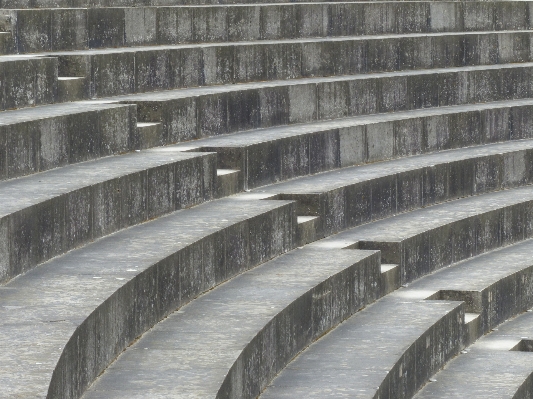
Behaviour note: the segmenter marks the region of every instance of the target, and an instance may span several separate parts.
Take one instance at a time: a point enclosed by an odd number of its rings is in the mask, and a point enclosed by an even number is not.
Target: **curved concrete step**
[[[114,157],[109,157],[65,167],[17,179],[0,182],[0,280],[4,282],[32,268],[39,263],[110,233],[176,210],[212,199],[216,193],[216,154],[153,150]]]
[[[296,229],[295,204],[287,201],[250,201],[234,198],[215,201],[169,215],[110,235],[41,265],[0,288],[0,348],[0,377],[3,395],[8,397],[77,398],[108,364],[141,334],[174,310],[204,292],[237,274],[294,248]]]
[[[84,90],[86,98],[91,98],[189,87],[301,78],[317,76],[329,76],[428,68],[441,68],[471,65],[486,65],[525,62],[533,60],[530,43],[533,33],[528,30],[515,31],[420,33],[332,38],[318,38],[252,41],[231,43],[140,47],[46,53],[36,54],[57,57],[59,61],[59,76],[85,77]]]
[[[432,380],[415,395],[415,399],[432,398],[463,398],[467,396],[474,399],[489,398],[495,398],[523,399],[530,398],[533,392],[533,367],[531,349],[531,339],[533,328],[533,314],[530,311],[504,323],[496,329],[479,340],[447,364],[445,368],[437,373]]]
[[[321,78],[311,78],[172,90],[156,93],[148,93],[114,97],[110,101],[137,104],[139,122],[162,122],[163,132],[169,143],[189,140],[246,130],[298,123],[304,123],[352,116],[403,111],[439,106],[459,105],[526,98],[530,96],[530,79],[533,63],[497,65],[408,71]]]
[[[244,398],[255,398],[274,376],[301,350],[324,333],[380,296],[380,270],[379,253],[370,251],[318,250],[304,247],[279,257],[242,275],[196,299],[158,324],[124,352],[84,394],[83,399],[110,398],[164,397],[187,398],[193,397]]]
[[[0,180],[5,180],[97,158],[132,151],[139,148],[141,139],[136,127],[136,107],[113,104],[58,104],[4,112],[0,113],[0,157],[3,161],[0,165]]]
[[[336,397],[343,395],[360,398],[391,397],[410,397],[436,372],[430,382],[415,398],[480,397],[510,397],[502,394],[508,387],[508,382],[524,382],[524,358],[511,354],[507,358],[501,353],[488,353],[490,343],[485,343],[483,356],[477,348],[491,339],[482,338],[467,355],[460,355],[445,365],[445,359],[451,359],[439,346],[451,341],[459,344],[455,346],[455,353],[503,321],[528,309],[533,303],[533,262],[530,256],[533,250],[533,241],[529,240],[463,261],[424,277],[382,299],[375,305],[348,320],[349,326],[342,325],[305,350],[284,369],[263,393],[260,398],[307,398]],[[477,320],[447,334],[443,331],[417,331],[420,315],[412,314],[412,320],[408,321],[391,313],[391,309],[397,309],[407,305],[414,306],[436,304],[431,300],[440,300],[444,303],[452,301],[464,301],[464,311],[478,313]],[[410,341],[403,342],[403,322],[419,333],[410,335]],[[371,319],[365,312],[381,305]],[[501,336],[509,346],[508,333],[492,333]],[[502,372],[501,367],[517,360],[516,364]],[[488,376],[488,370],[495,371],[494,375]],[[529,374],[533,369],[532,365],[528,365]],[[471,379],[468,375],[479,374]],[[437,372],[443,365],[445,370]],[[490,365],[478,363],[487,361]],[[514,342],[509,349],[518,343]]]
[[[528,186],[465,198],[402,214],[351,229],[321,241],[320,246],[343,248],[379,249],[384,263],[400,264],[402,285],[424,275],[451,264],[491,250],[518,242],[531,237],[533,233],[531,228],[533,187]]]
[[[457,198],[495,191],[531,183],[529,149],[533,142],[526,140],[464,148],[408,157],[385,162],[347,168],[306,177],[257,189],[249,195],[261,198],[276,198],[298,200],[298,216],[320,216],[319,234],[326,236],[348,228],[384,218],[400,213]],[[392,263],[398,263],[395,259]]]
[[[180,150],[217,152],[218,167],[242,170],[239,187],[246,189],[274,183],[292,178],[345,167],[436,151],[533,137],[533,100],[510,100],[504,102],[486,103],[449,107],[442,107],[385,114],[379,114],[288,126],[261,129],[202,139],[176,145]]]
[[[302,352],[278,375],[261,395],[260,399],[279,398],[336,398],[340,397],[365,398],[410,398],[419,386],[463,348],[462,338],[464,333],[464,305],[460,302],[396,300],[388,295],[354,315]]]
[[[476,2],[445,1],[391,2],[334,2],[259,4],[244,4],[197,6],[139,6],[137,1],[134,7],[129,7],[121,0],[120,8],[104,7],[65,9],[39,9],[5,10],[0,13],[4,16],[2,30],[15,33],[15,43],[10,45],[11,50],[19,53],[124,46],[256,40],[272,40],[311,37],[366,35],[390,33],[413,33],[418,32],[514,30],[529,29],[531,25],[528,17],[531,3],[526,1],[494,1],[487,4]],[[1,8],[27,7],[28,3],[10,1],[11,4],[3,4]],[[57,1],[46,6],[51,7],[59,5]],[[79,7],[84,3],[76,2],[74,6]],[[38,7],[39,3],[33,3],[30,7]]]

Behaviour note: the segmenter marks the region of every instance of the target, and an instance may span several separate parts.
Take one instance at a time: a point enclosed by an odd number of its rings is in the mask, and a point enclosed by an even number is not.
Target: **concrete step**
[[[298,216],[320,216],[317,237],[323,237],[356,226],[392,216],[396,214],[463,197],[507,189],[531,183],[530,165],[533,148],[533,141],[525,140],[445,151],[337,170],[256,189],[248,194],[257,198],[273,198],[298,200]],[[395,259],[389,259],[390,263],[400,263]]]
[[[105,156],[129,152],[139,148],[140,139],[136,127],[136,107],[114,104],[94,104],[70,103],[36,107],[0,113],[0,179],[4,180],[23,176]]]
[[[200,151],[217,152],[218,167],[242,170],[240,185],[246,189],[254,188],[293,178],[355,165],[387,160],[436,151],[533,137],[533,100],[526,99],[448,107],[442,107],[400,112],[346,118],[312,123],[253,130],[177,144],[176,148],[186,151]]]
[[[319,251],[304,248],[284,255],[240,276],[200,297],[162,321],[126,350],[83,395],[84,399],[138,397],[140,391],[151,396],[183,398],[198,397],[255,398],[271,379],[301,350],[327,331],[378,297],[380,286],[379,254],[368,251],[345,251],[341,250]]]
[[[284,201],[249,201],[233,198],[214,201],[168,215],[108,236],[52,260],[11,281],[0,289],[0,348],[0,378],[3,396],[70,398],[79,397],[92,381],[127,347],[141,334],[179,307],[224,281],[293,248],[296,231],[295,203]]]
[[[528,98],[531,92],[529,75],[533,72],[533,63],[483,66],[422,70],[323,78],[312,78],[193,88],[113,97],[109,101],[137,104],[139,122],[162,122],[164,135],[169,143],[189,140],[246,130],[298,123],[303,123],[361,115],[404,111],[439,106],[461,105],[486,102]]]
[[[413,397],[417,399],[433,398],[463,398],[467,396],[474,399],[488,398],[493,399],[511,398],[518,399],[530,398],[533,391],[533,367],[531,349],[531,339],[533,328],[533,313],[529,311],[517,317],[502,324],[496,329],[479,340],[447,364],[445,368],[437,373],[432,380]]]
[[[533,187],[527,186],[452,201],[402,214],[347,230],[319,242],[326,248],[334,247],[341,248],[380,249],[383,263],[392,263],[400,265],[402,285],[409,283],[420,277],[452,264],[486,252],[531,238],[533,234],[530,225]]]
[[[154,150],[85,162],[17,179],[0,182],[0,260],[0,281],[4,282],[31,269],[40,263],[113,232],[146,221],[175,210],[188,207],[214,198],[216,191],[216,154],[172,152]]]
[[[91,98],[189,87],[301,78],[317,76],[329,76],[428,68],[440,68],[473,65],[486,65],[532,61],[531,46],[533,32],[526,30],[514,31],[460,32],[365,36],[356,36],[337,38],[316,38],[284,40],[270,40],[215,44],[160,46],[44,53],[59,58],[59,76],[86,76],[88,80],[86,96]]]
[[[86,99],[86,93],[87,79],[84,77],[63,77],[59,76],[58,79],[58,85],[57,102],[66,102],[77,101],[81,100]]]
[[[336,398],[341,397],[366,398],[409,398],[416,392],[417,388],[463,348],[462,338],[464,331],[464,304],[460,302],[400,300],[389,295],[354,315],[298,355],[272,382],[261,395],[260,399],[311,398]]]
[[[531,25],[528,17],[531,2],[493,1],[487,4],[465,1],[371,2],[334,2],[258,4],[155,6],[140,6],[137,1],[132,8],[120,0],[119,8],[105,7],[94,7],[94,3],[84,5],[89,9],[49,9],[59,3],[48,4],[46,9],[5,10],[1,13],[15,22],[7,24],[5,30],[16,32],[16,51],[20,53],[29,52],[54,51],[94,48],[165,44],[287,39],[294,38],[426,32],[459,31],[477,31],[530,29]],[[2,8],[17,7],[12,0]],[[23,8],[29,6],[27,1],[22,3],[18,7]],[[34,1],[31,7],[39,7]],[[78,2],[74,6],[84,6]]]
[[[57,101],[58,59],[51,57],[42,57],[16,56],[0,56],[0,110],[19,108],[44,104],[49,104]]]
[[[454,334],[432,333],[425,331],[410,336],[410,342],[403,342],[401,331],[396,338],[389,335],[402,330],[402,316],[391,315],[390,311],[383,304],[379,313],[374,314],[372,319],[359,318],[376,305],[349,319],[350,327],[341,326],[307,349],[283,370],[263,393],[260,398],[310,398],[337,397],[342,394],[360,398],[389,397],[410,397],[428,381],[432,381],[415,397],[432,398],[463,397],[471,389],[479,395],[482,391],[487,394],[490,386],[497,385],[499,395],[477,396],[473,397],[514,397],[502,395],[500,383],[505,387],[507,380],[520,381],[520,373],[514,374],[524,366],[522,362],[505,371],[508,376],[503,381],[487,382],[477,385],[480,378],[465,378],[466,362],[470,363],[470,373],[482,373],[490,381],[497,377],[488,378],[486,365],[479,369],[480,356],[475,356],[477,343],[467,355],[460,355],[445,366],[444,371],[437,370],[445,364],[438,358],[447,356],[438,345],[448,341],[459,343],[455,350],[470,344],[470,339],[477,339],[505,320],[527,310],[533,303],[533,292],[530,287],[533,280],[533,262],[530,257],[533,250],[533,241],[529,240],[460,262],[422,278],[379,301],[394,309],[403,305],[435,304],[436,299],[448,304],[452,301],[464,301],[465,325],[461,328],[455,327]],[[410,322],[405,321],[412,331],[417,331],[420,316],[414,316]],[[493,356],[484,355],[491,359],[493,369],[505,357]],[[383,318],[391,317],[388,323],[395,323],[390,332],[385,330]],[[434,350],[424,354],[427,349],[434,345]],[[479,328],[474,331],[469,330],[474,326]],[[394,376],[397,369],[400,376]],[[441,384],[440,376],[445,379]],[[457,335],[462,331],[464,336]]]
[[[232,195],[242,191],[242,186],[239,185],[239,179],[240,172],[239,170],[225,169],[217,169],[217,197],[220,198]]]
[[[13,40],[11,32],[1,32],[0,30],[0,55],[4,55],[11,54],[13,51]]]
[[[160,123],[141,122],[137,124],[137,128],[139,136],[140,146],[139,144],[140,149],[145,149],[153,147],[160,146],[162,141],[162,124]]]

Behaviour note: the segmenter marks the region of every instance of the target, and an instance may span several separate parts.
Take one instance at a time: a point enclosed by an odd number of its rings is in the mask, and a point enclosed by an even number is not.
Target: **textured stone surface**
[[[3,394],[12,397],[51,397],[55,398],[78,397],[115,357],[140,335],[175,309],[207,290],[231,277],[293,248],[296,229],[295,204],[285,201],[253,201],[224,199],[173,214],[114,234],[51,261],[0,287],[1,336],[0,377]]]
[[[304,248],[284,255],[240,276],[199,298],[168,317],[128,349],[85,394],[83,398],[132,398],[148,394],[155,397],[172,396],[178,398],[195,396],[228,398],[239,397],[255,397],[294,355],[326,331],[377,298],[380,291],[379,254],[366,251],[331,250],[325,251]],[[176,383],[182,388],[176,390]],[[331,262],[332,255],[337,261]]]
[[[1,280],[5,281],[30,269],[39,263],[115,231],[162,215],[212,199],[215,195],[216,154],[185,153],[153,150],[155,151],[100,159],[0,183],[0,218],[6,227],[4,239],[9,243],[0,257],[7,259],[1,270]]]

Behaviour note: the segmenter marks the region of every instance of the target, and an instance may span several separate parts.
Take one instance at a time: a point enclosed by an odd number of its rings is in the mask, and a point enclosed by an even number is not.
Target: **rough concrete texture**
[[[255,398],[274,376],[301,350],[324,333],[378,297],[380,292],[380,271],[379,252],[332,250],[327,251],[305,248],[284,255],[240,276],[200,297],[171,315],[146,334],[114,362],[101,378],[83,395],[84,399],[109,398],[137,398],[142,396],[184,398],[194,397]]]
[[[2,110],[53,103],[57,97],[58,62],[57,58],[53,58],[13,56],[4,56],[0,58],[0,110]]]
[[[363,398],[392,398],[397,399],[410,398],[427,379],[463,348],[464,306],[461,302],[402,300],[388,296],[354,315],[308,348],[292,361],[273,381],[260,397],[264,399],[275,398],[336,398],[340,397]]]
[[[259,40],[272,40],[311,37],[413,33],[423,32],[512,30],[527,29],[531,26],[528,15],[531,2],[507,2],[495,1],[490,6],[476,2],[421,2],[402,2],[376,5],[370,2],[299,4],[243,4],[232,7],[217,5],[206,7],[191,6],[155,7],[113,8],[42,9],[4,10],[0,15],[5,21],[0,30],[13,34],[14,42],[9,44],[9,51],[21,53],[121,46]],[[85,6],[77,2],[76,7]],[[10,7],[3,4],[0,8]]]
[[[240,186],[245,189],[278,182],[292,178],[359,164],[369,163],[436,151],[533,137],[533,116],[530,99],[470,105],[456,107],[443,107],[393,113],[385,115],[381,114],[289,126],[261,129],[202,139],[177,145],[181,150],[217,152],[219,167],[241,169]]]
[[[78,397],[115,357],[141,334],[178,307],[231,277],[293,248],[296,228],[295,208],[293,203],[285,201],[248,201],[240,199],[225,199],[175,213],[103,238],[34,269],[0,288],[1,297],[0,374],[3,395],[10,397],[36,397],[65,398]],[[369,267],[379,261],[377,253],[369,261]]]
[[[155,150],[141,154],[136,153],[119,157],[109,157],[57,169],[17,179],[0,182],[0,224],[2,228],[2,241],[0,281],[6,281],[53,257],[90,242],[95,239],[132,225],[146,221],[178,209],[189,207],[213,198],[216,192],[216,154],[188,153],[172,151]]]
[[[486,193],[531,183],[530,169],[531,157],[530,153],[533,143],[528,140],[472,147],[421,155],[384,162],[342,169],[269,186],[257,190],[253,195],[298,200],[298,216],[320,216],[319,234],[325,236],[336,233],[342,230],[412,210],[453,199]],[[266,162],[264,155],[254,157],[253,161]],[[389,259],[393,263],[398,263],[396,259]]]
[[[334,77],[306,78],[288,80],[193,88],[114,97],[114,101],[137,104],[139,122],[162,122],[164,136],[171,142],[182,141],[252,129],[378,113],[385,113],[412,110],[430,107],[472,104],[481,102],[523,99],[530,96],[532,63],[512,64],[404,71]]]
[[[309,77],[353,74],[426,68],[440,68],[456,66],[525,62],[533,60],[530,43],[533,33],[524,30],[516,31],[449,33],[363,36],[351,37],[256,41],[233,43],[141,47],[63,52],[52,52],[47,55],[59,58],[59,76],[84,76],[88,79],[86,96],[97,97],[199,86]]]
[[[467,396],[474,399],[489,398],[500,399],[504,398],[523,399],[530,398],[533,393],[533,366],[531,360],[531,333],[533,329],[533,315],[530,311],[504,323],[499,327],[485,336],[454,359],[442,370],[436,374],[432,382],[428,383],[414,398],[418,399],[433,398],[463,398]]]
[[[140,147],[136,123],[136,110],[134,106],[125,107],[114,104],[89,105],[85,104],[66,104],[38,107],[6,112],[0,116],[0,160],[4,160],[0,166],[0,180],[9,179],[110,155],[133,151]]]
[[[437,371],[447,361],[440,358],[446,356],[439,347],[428,355],[418,353],[411,359],[409,351],[434,345],[433,340],[442,343],[450,341],[459,343],[452,356],[469,343],[470,336],[476,339],[508,319],[528,309],[533,303],[533,264],[531,257],[533,242],[529,240],[524,242],[472,258],[422,278],[388,296],[351,319],[349,327],[342,325],[308,348],[289,364],[263,393],[260,398],[335,397],[348,394],[356,398],[410,397],[436,373],[429,384],[414,398],[514,397],[525,398],[531,393],[532,360],[523,354],[506,352],[502,350],[528,350],[516,348],[521,339],[513,321],[504,324],[505,330],[491,334],[472,346],[466,355],[461,354],[446,365],[443,371]],[[445,336],[444,332],[426,330],[409,336],[410,342],[400,347],[403,328],[416,331],[423,316],[415,313],[402,329],[402,317],[391,316],[391,310],[410,304],[420,313],[425,313],[416,308],[422,303],[429,307],[431,314],[439,309],[431,309],[432,300],[451,301],[464,301],[464,311],[480,314],[479,330],[470,335],[466,324],[454,332],[461,335]],[[407,383],[390,376],[392,368],[387,361],[394,354],[408,359],[400,367],[401,373],[407,373]],[[522,324],[522,337],[530,336],[533,319],[529,316],[529,324]],[[360,318],[375,308],[379,308],[371,322]],[[387,329],[385,324],[391,319],[397,323]],[[518,396],[513,396],[516,391],[523,392]],[[388,370],[385,375],[378,372]]]

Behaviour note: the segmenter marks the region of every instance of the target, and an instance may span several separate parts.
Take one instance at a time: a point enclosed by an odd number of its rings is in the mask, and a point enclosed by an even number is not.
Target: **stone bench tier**
[[[249,201],[242,199],[222,199],[171,214],[108,236],[49,261],[0,287],[0,345],[3,349],[0,355],[0,377],[3,395],[10,397],[77,398],[108,364],[139,336],[177,308],[231,277],[295,247],[296,219],[294,203],[286,201]]]
[[[140,147],[140,139],[136,124],[136,107],[113,104],[95,104],[69,103],[30,108],[0,113],[0,157],[3,161],[0,165],[0,181],[31,174],[67,165],[111,155],[134,151]]]
[[[290,80],[249,83],[233,85],[192,88],[114,97],[110,101],[137,104],[139,122],[162,122],[162,134],[167,143],[183,141],[246,130],[298,123],[304,123],[352,116],[403,111],[440,106],[461,105],[485,102],[527,98],[530,94],[533,63],[524,63],[395,72],[336,77],[306,78]]]
[[[533,303],[533,262],[530,255],[533,250],[533,242],[528,240],[523,242],[477,256],[419,279],[408,286],[398,290],[383,299],[382,314],[374,314],[372,319],[360,318],[366,311],[349,319],[350,327],[342,325],[303,352],[281,372],[260,397],[265,398],[309,398],[336,397],[350,393],[351,397],[363,398],[390,397],[410,397],[435,373],[436,383],[429,383],[415,398],[425,398],[470,397],[472,392],[473,397],[514,397],[502,395],[510,382],[524,382],[524,358],[512,353],[507,357],[487,353],[490,343],[485,345],[483,355],[478,348],[491,339],[482,338],[467,355],[461,355],[449,362],[444,370],[438,371],[446,354],[437,344],[435,352],[425,356],[418,351],[433,345],[435,340],[443,345],[449,340],[462,342],[459,348],[478,338],[507,319],[527,310]],[[419,336],[411,336],[411,347],[401,342],[403,325],[418,327],[420,316],[414,314],[412,320],[403,322],[401,311],[399,317],[392,314],[383,305],[387,304],[393,309],[408,304],[415,308],[422,303],[433,303],[431,299],[446,303],[452,301],[464,301],[464,312],[477,313],[462,329],[465,337],[436,335],[425,332]],[[466,363],[470,366],[469,374],[480,373],[477,377],[465,379]],[[385,361],[395,355],[397,360],[393,367]],[[505,333],[492,333],[509,340],[507,329]],[[491,366],[481,365],[484,358],[490,358]],[[388,330],[384,328],[384,318],[391,324]],[[488,377],[487,370],[495,371],[494,376]],[[526,337],[531,333],[531,321],[528,332],[523,332]],[[393,332],[399,335],[395,338],[389,337]],[[529,364],[527,377],[533,370]],[[399,378],[392,372],[399,369]],[[374,333],[375,340],[371,339],[370,331]],[[485,396],[479,396],[482,389]],[[517,363],[511,366],[518,357]]]
[[[59,77],[85,77],[85,98],[101,97],[190,87],[324,76],[348,75],[401,70],[438,68],[527,62],[533,60],[531,52],[532,32],[527,30],[516,31],[420,33],[332,38],[316,38],[281,40],[270,40],[230,43],[174,45],[45,53],[35,54],[57,57],[59,61]]]
[[[26,7],[28,3],[10,1],[10,5],[0,3],[5,23],[0,28],[6,30],[4,52],[22,53],[48,51],[77,50],[91,48],[188,43],[289,39],[294,38],[405,33],[454,31],[529,30],[532,26],[528,17],[532,3],[526,1],[522,2],[493,1],[489,3],[449,1],[389,2],[361,2],[254,4],[215,5],[205,6],[141,6],[135,1],[135,7],[130,7],[122,0],[119,8],[103,7],[90,4],[95,8],[53,9],[5,9],[15,7]],[[53,2],[42,6],[51,7],[59,3]],[[30,7],[39,7],[39,3],[34,2]],[[81,3],[77,2],[73,6],[79,7]]]
[[[511,101],[436,108],[338,119],[312,123],[253,130],[177,144],[176,148],[186,151],[200,151],[217,152],[218,168],[237,169],[241,171],[239,189],[248,189],[333,169],[386,160],[430,152],[533,137],[533,100],[509,100]]]
[[[435,399],[446,398],[452,399],[468,397],[475,399],[525,399],[530,398],[533,391],[533,367],[531,349],[531,333],[533,329],[533,314],[530,311],[504,323],[496,329],[479,340],[447,364],[446,368],[438,372],[433,379],[414,396],[415,399]]]
[[[379,253],[367,251],[315,250],[305,247],[290,252],[239,276],[198,298],[160,322],[125,351],[84,394],[83,399],[110,398],[131,398],[141,396],[187,398],[193,397],[244,398],[255,398],[275,375],[300,351],[327,331],[380,296],[380,270]]]
[[[0,183],[0,280],[4,282],[53,257],[90,242],[95,239],[133,225],[179,209],[191,206],[213,198],[216,192],[216,154],[202,153],[186,153],[174,151],[145,151],[141,154],[136,153],[90,161]]]
[[[261,198],[274,198],[298,200],[298,216],[320,216],[320,221],[316,233],[318,237],[325,236],[356,226],[392,216],[396,214],[463,197],[501,190],[531,183],[530,164],[533,160],[530,155],[533,142],[528,140],[478,146],[415,156],[379,163],[359,166],[323,173],[257,189],[249,195]],[[387,263],[399,263],[394,260]]]

